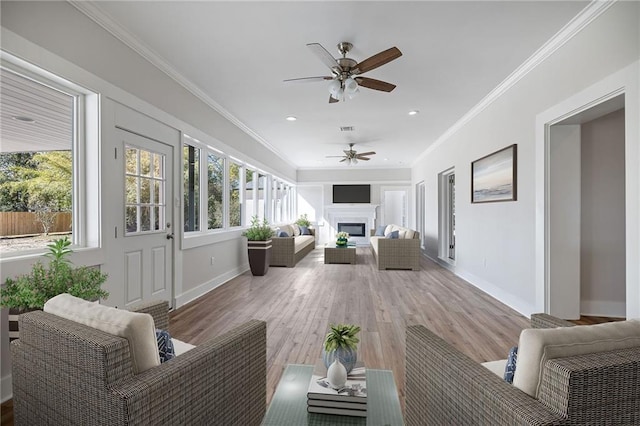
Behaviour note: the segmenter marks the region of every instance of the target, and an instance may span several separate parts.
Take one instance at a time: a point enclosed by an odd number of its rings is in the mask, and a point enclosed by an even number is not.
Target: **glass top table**
[[[370,369],[366,369],[367,391],[367,418],[311,413],[307,413],[307,392],[314,368],[312,365],[298,365],[290,364],[286,368],[274,394],[262,424],[264,426],[317,426],[328,425],[339,426],[346,425],[379,426],[400,426],[404,424],[397,391],[392,371]]]

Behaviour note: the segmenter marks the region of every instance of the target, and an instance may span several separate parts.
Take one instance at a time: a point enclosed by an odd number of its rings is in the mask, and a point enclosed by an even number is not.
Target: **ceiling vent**
[[[354,127],[352,126],[341,126],[340,129],[343,132],[350,132],[354,131]]]

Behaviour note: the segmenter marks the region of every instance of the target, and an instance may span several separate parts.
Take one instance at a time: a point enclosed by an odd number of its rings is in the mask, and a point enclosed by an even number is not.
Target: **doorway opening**
[[[577,319],[582,315],[616,317],[626,317],[626,246],[625,207],[625,121],[624,94],[618,94],[602,102],[548,124],[546,143],[547,160],[546,207],[545,233],[547,237],[545,247],[546,271],[546,308],[550,314],[568,319]]]

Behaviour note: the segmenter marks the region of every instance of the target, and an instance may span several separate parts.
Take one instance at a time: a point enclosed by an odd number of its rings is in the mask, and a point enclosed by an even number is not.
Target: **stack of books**
[[[365,367],[356,367],[348,375],[346,384],[342,387],[338,389],[334,389],[328,382],[326,378],[316,375],[312,376],[308,391],[308,403],[307,410],[311,413],[317,413],[363,417],[367,417],[367,396]]]

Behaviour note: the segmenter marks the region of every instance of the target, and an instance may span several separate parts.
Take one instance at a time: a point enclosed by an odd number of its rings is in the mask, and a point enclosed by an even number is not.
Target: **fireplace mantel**
[[[337,231],[337,224],[341,222],[358,222],[366,224],[365,237],[351,237],[349,241],[353,241],[358,245],[369,245],[370,230],[375,228],[376,211],[378,206],[377,204],[331,204],[325,206],[325,216],[331,228],[330,230],[332,237]]]

